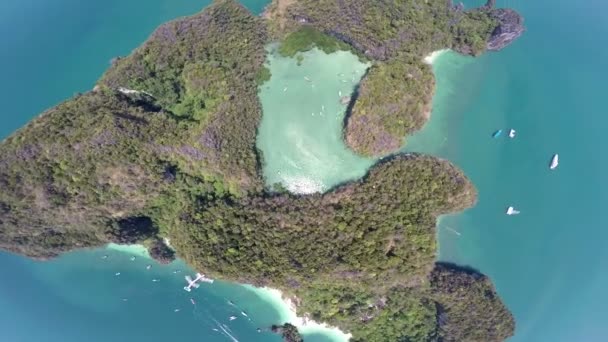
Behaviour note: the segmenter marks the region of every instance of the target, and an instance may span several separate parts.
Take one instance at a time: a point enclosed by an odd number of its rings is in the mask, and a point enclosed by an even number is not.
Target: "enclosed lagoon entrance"
[[[356,155],[344,144],[342,136],[344,117],[347,107],[344,103],[347,96],[351,95],[369,65],[361,62],[358,57],[349,52],[343,51],[327,54],[315,48],[294,58],[280,56],[274,46],[269,48],[268,65],[272,75],[270,79],[260,87],[260,97],[263,109],[263,116],[258,135],[257,146],[262,151],[264,160],[263,171],[267,186],[275,186],[279,184],[291,192],[303,194],[325,191],[343,182],[362,177],[375,160]]]

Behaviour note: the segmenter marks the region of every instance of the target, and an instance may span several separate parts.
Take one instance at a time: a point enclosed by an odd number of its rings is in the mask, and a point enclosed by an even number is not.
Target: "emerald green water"
[[[346,107],[340,103],[340,98],[351,94],[369,65],[361,62],[352,53],[341,51],[328,55],[316,48],[303,54],[301,62],[294,58],[281,57],[271,46],[268,58],[268,66],[272,73],[272,78],[261,87],[260,96],[264,114],[259,130],[257,146],[263,152],[264,162],[264,176],[268,185],[280,183],[289,190],[296,193],[322,192],[344,181],[360,178],[372,164],[373,160],[358,156],[345,146],[341,135]]]

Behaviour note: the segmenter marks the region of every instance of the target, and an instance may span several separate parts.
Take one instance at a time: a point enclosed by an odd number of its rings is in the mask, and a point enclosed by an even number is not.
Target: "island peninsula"
[[[522,18],[514,11],[494,8],[492,0],[484,7],[468,11],[442,0],[377,1],[309,0],[274,1],[262,17],[255,17],[235,0],[218,0],[198,14],[173,21],[159,27],[144,44],[127,57],[116,59],[92,91],[80,94],[43,113],[0,144],[0,249],[44,260],[71,250],[103,246],[108,243],[143,243],[160,262],[167,262],[177,256],[198,270],[220,279],[280,289],[297,303],[299,314],[334,325],[352,334],[352,341],[502,341],[514,333],[514,319],[487,278],[475,270],[435,261],[436,249],[435,226],[438,215],[465,210],[477,200],[475,188],[462,172],[445,160],[416,154],[386,155],[399,149],[405,135],[421,127],[429,113],[434,84],[431,69],[420,61],[427,53],[447,47],[471,55],[502,48],[523,33]],[[315,46],[327,52],[348,49],[373,64],[350,103],[344,131],[345,142],[356,152],[371,156],[385,156],[360,180],[344,184],[324,194],[301,195],[273,192],[265,188],[260,169],[264,158],[254,145],[262,112],[257,88],[272,76],[265,66],[266,44],[279,41],[281,53],[294,56]],[[297,336],[290,325],[283,336]]]

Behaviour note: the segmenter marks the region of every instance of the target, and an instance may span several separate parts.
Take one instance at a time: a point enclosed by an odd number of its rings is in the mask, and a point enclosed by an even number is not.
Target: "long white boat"
[[[551,161],[550,165],[550,169],[552,170],[556,169],[559,163],[559,156],[558,154],[554,154]]]

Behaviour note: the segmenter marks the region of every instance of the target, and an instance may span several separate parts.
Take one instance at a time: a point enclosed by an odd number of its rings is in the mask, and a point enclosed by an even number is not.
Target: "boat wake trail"
[[[239,342],[239,340],[232,335],[230,329],[226,327],[222,324],[217,321],[218,320],[213,319],[213,320],[224,335],[231,339],[232,342]]]

